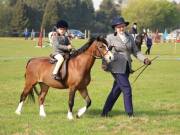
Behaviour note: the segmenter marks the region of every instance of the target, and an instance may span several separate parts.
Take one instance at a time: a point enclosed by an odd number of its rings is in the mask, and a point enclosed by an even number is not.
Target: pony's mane
[[[82,47],[75,51],[70,54],[70,58],[74,57],[86,51],[92,44],[95,40],[98,41],[105,43],[107,46],[107,42],[103,37],[99,37],[95,38],[94,37],[90,39],[89,40],[89,41],[82,46]]]

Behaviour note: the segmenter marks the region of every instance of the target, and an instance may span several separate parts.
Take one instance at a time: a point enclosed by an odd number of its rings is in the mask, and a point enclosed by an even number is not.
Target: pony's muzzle
[[[113,54],[109,51],[108,52],[105,56],[105,59],[107,63],[109,63],[114,60],[114,58]]]

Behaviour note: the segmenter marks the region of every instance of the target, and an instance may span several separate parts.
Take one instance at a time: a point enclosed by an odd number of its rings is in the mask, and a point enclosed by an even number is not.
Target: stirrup
[[[56,74],[54,74],[53,77],[54,80],[62,81],[62,78]]]

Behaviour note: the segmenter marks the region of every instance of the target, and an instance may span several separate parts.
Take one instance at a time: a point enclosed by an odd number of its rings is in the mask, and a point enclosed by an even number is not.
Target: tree
[[[180,3],[178,4],[176,4],[177,14],[178,15],[177,20],[177,24],[175,28],[180,28]]]
[[[11,6],[15,6],[17,2],[17,0],[9,0],[9,5]]]
[[[23,0],[18,0],[14,8],[11,22],[11,26],[13,31],[16,31],[22,33],[25,28],[29,27],[29,23],[28,12],[28,7],[24,2]]]
[[[10,27],[9,27],[12,15],[12,9],[7,6],[8,5],[0,4],[0,29],[1,27],[0,31],[0,35],[7,35],[9,30],[10,30]]]
[[[46,29],[47,31],[51,31],[53,27],[60,18],[60,11],[59,6],[60,8],[59,2],[56,0],[49,0],[46,6],[45,11],[43,17],[42,23],[42,27]]]
[[[143,2],[140,0],[130,0],[127,5],[127,6],[123,8],[122,13],[122,14],[125,18],[131,22],[136,22],[138,23],[138,27],[142,30],[144,28],[149,28],[153,30],[159,29],[160,31],[164,31],[165,27],[167,29],[171,29],[172,27],[176,25],[178,16],[176,7],[173,3],[169,2],[166,0],[154,0],[148,1],[150,0],[144,0]],[[135,5],[137,6],[134,6]]]
[[[36,30],[39,30],[41,26],[42,21],[44,12],[46,7],[46,5],[48,1],[49,0],[24,0],[26,4],[27,4],[29,8],[29,12],[30,14],[29,13],[30,23],[30,28],[32,28]]]
[[[78,25],[79,29],[83,30],[88,29],[89,29],[93,26],[94,22],[93,19],[94,21],[94,15],[95,13],[92,0],[82,0],[81,3],[80,10],[80,14],[76,16],[78,18],[80,15],[81,19],[82,20],[78,21],[79,23]]]
[[[100,3],[100,7],[99,11],[96,12],[96,24],[100,25],[99,26],[98,28],[96,25],[97,30],[96,28],[96,31],[103,33],[111,31],[111,22],[112,18],[120,14],[116,8],[116,6],[112,0],[103,0],[101,4]]]
[[[61,18],[64,19],[69,22],[70,27],[73,28],[77,28],[79,27],[80,19],[79,20],[81,9],[81,0],[58,0],[61,2],[59,2],[61,6]]]

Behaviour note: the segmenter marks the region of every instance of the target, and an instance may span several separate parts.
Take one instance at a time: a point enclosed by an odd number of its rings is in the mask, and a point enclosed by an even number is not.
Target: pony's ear
[[[106,35],[100,35],[99,36],[98,35],[96,39],[98,40],[96,41],[103,41],[106,37]]]

